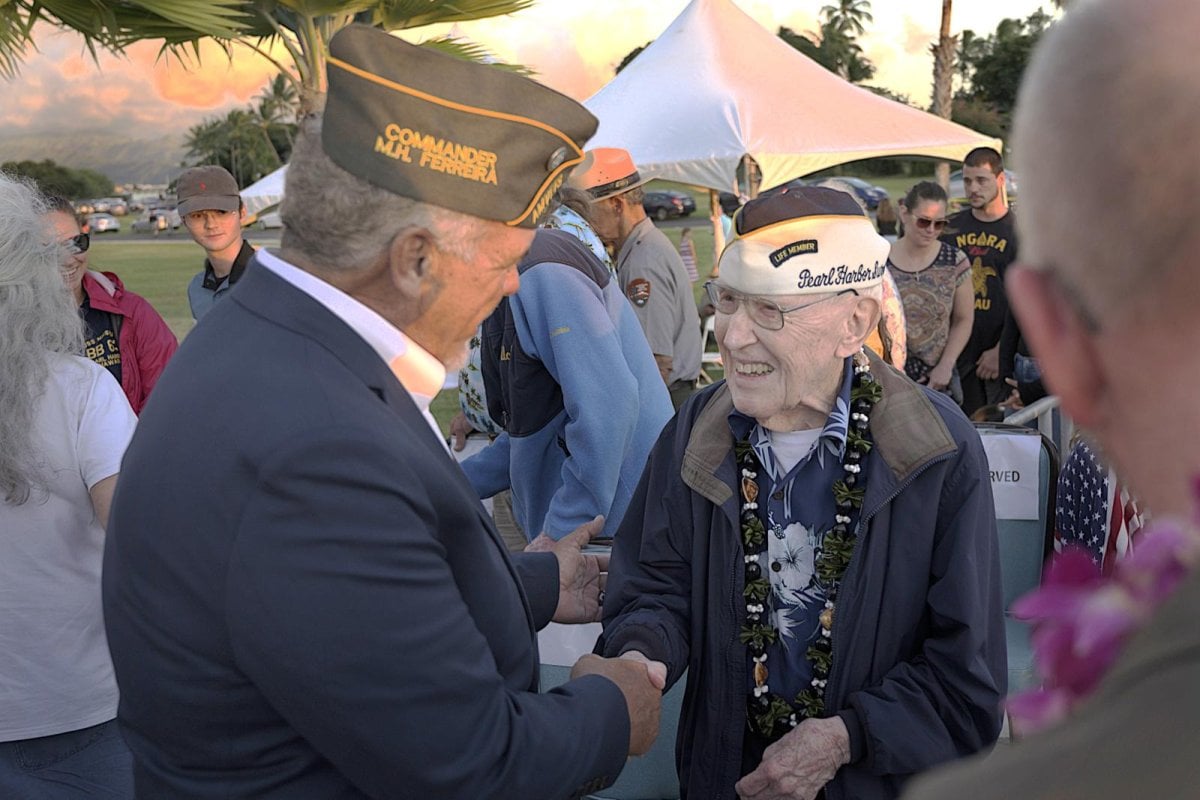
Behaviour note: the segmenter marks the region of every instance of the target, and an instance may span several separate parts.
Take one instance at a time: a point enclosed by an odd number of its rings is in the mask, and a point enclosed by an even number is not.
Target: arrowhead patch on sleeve
[[[651,288],[650,281],[640,278],[629,282],[626,287],[626,293],[629,300],[637,307],[644,307],[650,298]]]

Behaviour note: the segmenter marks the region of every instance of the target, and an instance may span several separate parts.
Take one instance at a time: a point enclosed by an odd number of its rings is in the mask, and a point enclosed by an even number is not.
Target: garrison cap
[[[720,283],[740,292],[759,295],[787,295],[837,292],[863,289],[882,282],[890,247],[889,242],[878,234],[874,225],[854,197],[842,191],[821,187],[799,187],[776,194],[751,200],[740,209],[734,220],[734,236],[722,253],[719,264]]]
[[[338,32],[329,43],[328,94],[322,125],[322,145],[327,155],[343,169],[389,192],[473,216],[533,229],[550,209],[553,196],[572,167],[583,159],[582,145],[594,132],[599,122],[578,102],[524,77],[493,67],[463,60],[408,43],[373,27],[352,24]]]

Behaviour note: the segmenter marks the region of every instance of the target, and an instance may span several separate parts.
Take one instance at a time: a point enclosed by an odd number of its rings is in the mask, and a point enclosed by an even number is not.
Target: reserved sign
[[[1034,520],[1039,518],[1039,487],[1038,472],[1041,443],[1040,436],[1017,434],[985,434],[981,436],[988,461],[997,519],[1024,520]]]

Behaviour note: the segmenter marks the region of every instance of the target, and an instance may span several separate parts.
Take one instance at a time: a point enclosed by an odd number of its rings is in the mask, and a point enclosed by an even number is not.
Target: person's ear
[[[433,281],[433,262],[435,251],[432,234],[426,229],[419,227],[408,227],[396,235],[389,246],[387,266],[389,282],[407,297],[415,299],[421,296],[428,289]]]
[[[242,225],[244,225],[247,218],[247,210],[245,205],[242,202],[239,207],[239,219]]]
[[[1022,334],[1038,362],[1044,383],[1048,390],[1059,397],[1062,407],[1077,424],[1086,428],[1094,428],[1102,422],[1107,378],[1092,331],[1065,294],[1065,290],[1051,273],[1014,264],[1007,271],[1005,278],[1006,291]]]
[[[837,346],[836,354],[838,358],[845,358],[859,351],[878,323],[880,316],[880,303],[871,297],[857,296],[850,312],[845,316],[843,334]]]

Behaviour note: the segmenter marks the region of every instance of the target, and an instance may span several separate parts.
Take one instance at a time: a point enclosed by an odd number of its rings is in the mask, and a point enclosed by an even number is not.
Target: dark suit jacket
[[[156,387],[125,458],[107,537],[103,585],[106,628],[121,691],[119,721],[135,757],[138,795],[147,798],[552,798],[578,795],[612,783],[624,762],[630,725],[623,696],[612,681],[592,675],[538,695],[535,626],[546,624],[557,600],[557,562],[547,553],[523,559],[528,595],[510,557],[461,471],[380,357],[344,323],[266,268],[250,269],[235,291],[190,334]]]

